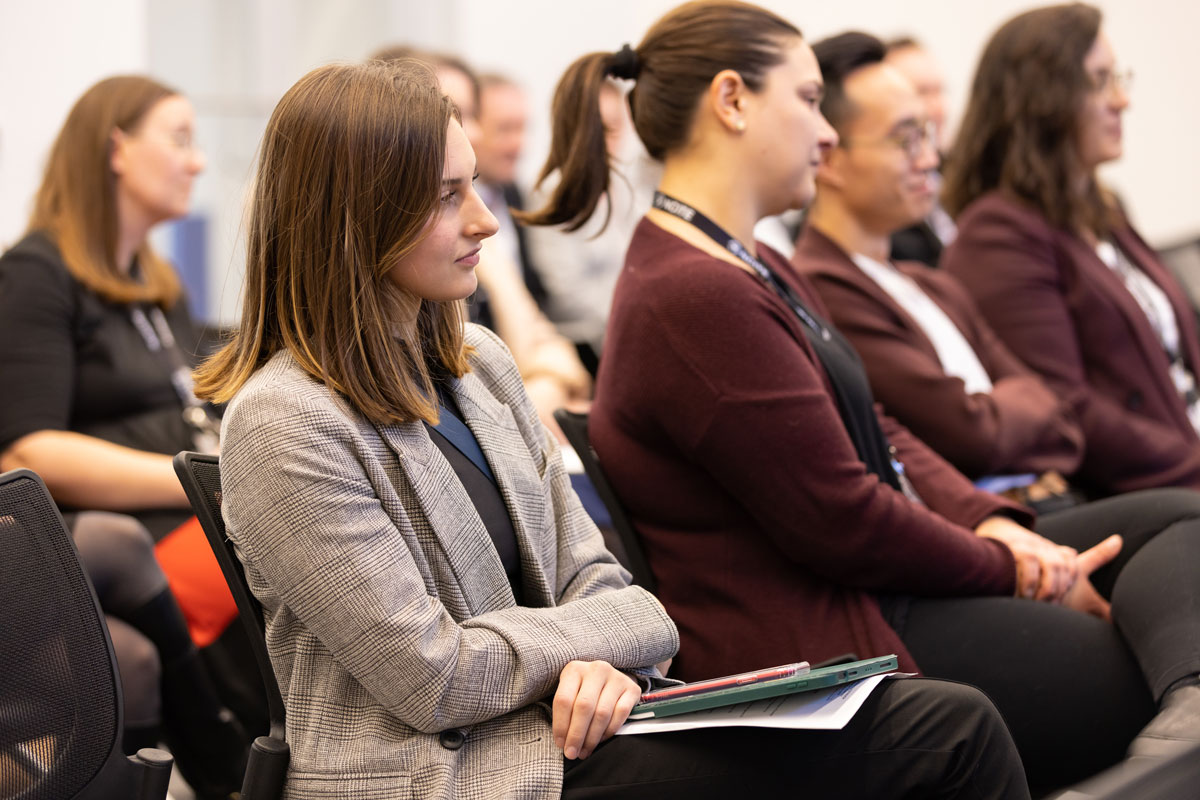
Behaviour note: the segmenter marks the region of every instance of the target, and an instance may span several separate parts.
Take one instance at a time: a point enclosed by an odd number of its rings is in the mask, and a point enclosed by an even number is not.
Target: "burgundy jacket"
[[[865,365],[875,397],[885,410],[964,473],[971,477],[1052,470],[1071,475],[1079,466],[1083,457],[1083,432],[1068,404],[1060,400],[1044,381],[1010,353],[982,318],[970,297],[953,276],[920,264],[898,264],[950,318],[974,351],[994,385],[990,393],[968,394],[962,379],[945,374],[935,348],[919,324],[832,240],[809,224],[801,235],[792,263],[811,280],[840,332],[854,345]]]
[[[977,537],[970,528],[997,511],[1023,512],[995,496],[977,490],[958,472],[889,417],[880,421],[928,508],[915,504],[867,471],[841,421],[829,381],[792,310],[755,276],[713,257],[644,219],[637,228],[617,287],[588,431],[601,463],[640,534],[663,602],[680,630],[681,648],[671,675],[690,680],[801,660],[816,662],[851,651],[862,657],[898,653],[906,670],[916,666],[880,612],[876,593],[904,593],[929,596],[1011,595],[1016,567],[1006,546]],[[760,244],[759,252],[818,313],[824,313],[809,286],[782,257]]]
[[[1144,313],[1122,281],[1081,237],[1050,225],[1040,213],[996,191],[973,202],[960,217],[958,238],[945,252],[941,266],[960,279],[998,335],[1019,358],[1042,375],[1061,397],[1071,403],[1083,426],[1087,451],[1082,477],[1111,492],[1173,485],[1200,488],[1200,442],[1168,373],[1168,357]],[[1200,376],[1200,347],[1195,318],[1181,288],[1145,242],[1127,224],[1114,232],[1115,243],[1165,292],[1172,305],[1180,331],[1182,355],[1191,371]]]

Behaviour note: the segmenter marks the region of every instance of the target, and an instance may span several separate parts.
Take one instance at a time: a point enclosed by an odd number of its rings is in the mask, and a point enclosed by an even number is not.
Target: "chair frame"
[[[608,511],[625,552],[627,567],[632,575],[633,582],[652,592],[656,592],[656,583],[640,542],[640,538],[628,515],[603,471],[600,461],[588,437],[588,414],[558,408],[553,415],[582,462],[586,473]]]
[[[204,532],[234,598],[265,688],[270,724],[269,735],[257,737],[252,744],[240,796],[242,800],[272,800],[281,796],[291,751],[286,740],[286,711],[266,646],[264,617],[261,605],[251,592],[233,543],[228,539],[220,506],[220,496],[210,496],[204,489],[197,474],[199,470],[210,469],[219,471],[219,457],[184,450],[173,458],[174,469]]]

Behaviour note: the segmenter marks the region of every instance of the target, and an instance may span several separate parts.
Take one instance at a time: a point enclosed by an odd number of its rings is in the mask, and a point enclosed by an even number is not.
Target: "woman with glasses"
[[[678,26],[652,29],[636,48],[581,58],[567,71],[556,90],[554,136],[546,171],[561,170],[559,189],[534,221],[568,225],[591,217],[606,187],[598,90],[608,74],[635,81],[629,100],[637,135],[665,168],[653,208],[636,229],[615,294],[590,430],[595,451],[642,538],[661,599],[679,628],[681,645],[672,672],[688,680],[735,672],[766,663],[897,653],[908,668],[981,686],[1005,714],[1032,783],[1045,790],[1080,778],[1120,759],[1161,702],[1162,714],[1139,742],[1138,753],[1200,737],[1200,495],[1165,489],[1153,500],[1116,499],[1048,517],[1034,534],[1028,511],[979,490],[894,421],[877,414],[863,369],[850,345],[828,323],[812,287],[783,257],[752,239],[756,220],[810,202],[822,157],[838,140],[819,110],[824,85],[812,51],[787,23],[732,33],[728,19],[754,13],[738,3],[691,3],[674,12]],[[1096,724],[1095,705],[1103,702],[1105,724]]]
[[[1098,181],[1097,168],[1122,154],[1122,116],[1129,104],[1128,73],[1120,68],[1096,7],[1077,4],[1038,9],[1015,17],[996,32],[981,57],[964,121],[946,171],[945,204],[958,217],[959,235],[941,263],[965,284],[993,328],[1018,357],[1042,375],[1058,395],[1073,406],[1084,430],[1086,457],[1079,477],[1093,492],[1108,493],[1163,486],[1200,487],[1200,402],[1196,382],[1200,364],[1200,335],[1183,289],[1129,223],[1112,194]]]

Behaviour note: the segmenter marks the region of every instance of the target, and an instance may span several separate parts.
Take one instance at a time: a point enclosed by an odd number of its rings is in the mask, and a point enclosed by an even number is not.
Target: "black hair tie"
[[[626,42],[619,51],[610,56],[608,70],[608,74],[615,78],[627,80],[635,80],[638,76],[642,66],[635,50]]]

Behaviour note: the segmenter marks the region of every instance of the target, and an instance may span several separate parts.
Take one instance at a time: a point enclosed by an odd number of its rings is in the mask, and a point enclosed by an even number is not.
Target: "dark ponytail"
[[[581,57],[569,67],[557,86],[552,109],[552,143],[549,157],[539,176],[539,183],[557,170],[560,180],[544,209],[520,217],[529,225],[566,225],[566,230],[577,230],[592,216],[601,197],[608,192],[610,169],[599,102],[600,86],[610,77],[637,80],[628,100],[635,130],[651,156],[660,160],[687,141],[697,103],[717,73],[728,68],[737,71],[751,91],[760,90],[766,71],[784,61],[786,46],[801,35],[797,28],[766,9],[734,0],[712,0],[682,4],[652,26],[636,49],[626,46],[614,53],[594,53]]]

